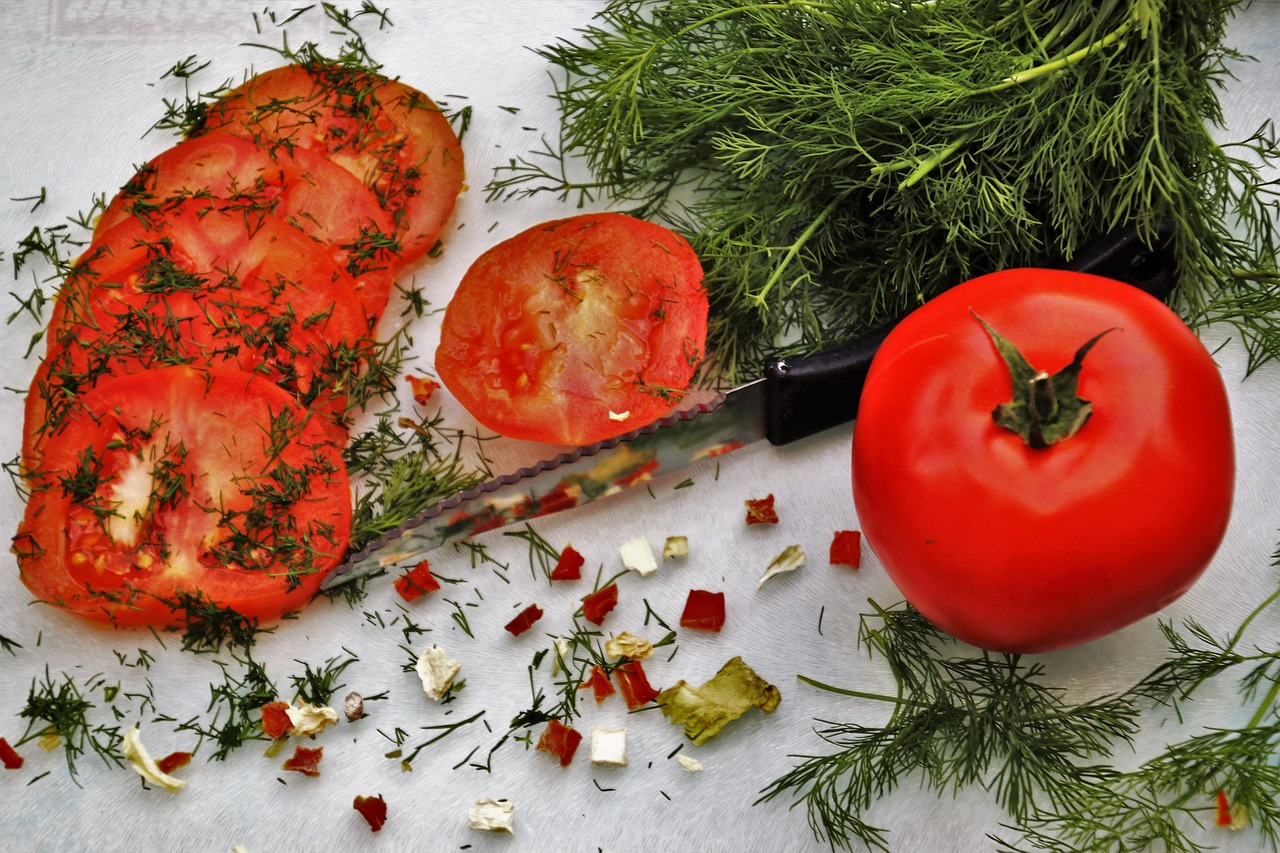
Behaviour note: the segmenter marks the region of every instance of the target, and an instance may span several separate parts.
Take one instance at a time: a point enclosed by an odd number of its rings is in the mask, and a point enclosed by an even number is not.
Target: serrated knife
[[[764,440],[778,447],[852,420],[873,356],[890,329],[885,327],[824,352],[804,358],[778,358],[767,361],[762,377],[617,437],[571,450],[496,478],[444,500],[350,556],[322,585],[326,589],[417,557],[450,542],[456,542],[485,531],[541,517],[612,495],[659,475],[671,474],[692,464]],[[1151,249],[1132,227],[1107,236],[1080,253],[1067,268],[1121,280],[1163,299],[1171,292],[1176,276],[1168,228],[1157,229]]]

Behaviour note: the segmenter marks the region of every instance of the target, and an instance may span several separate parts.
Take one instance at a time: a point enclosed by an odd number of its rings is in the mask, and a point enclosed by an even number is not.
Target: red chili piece
[[[723,592],[713,592],[694,588],[689,594],[680,621],[681,627],[714,632],[719,632],[725,621],[725,597]]]
[[[845,565],[855,569],[860,568],[860,549],[861,535],[860,531],[843,530],[836,532],[830,546],[829,562],[833,565]]]
[[[605,617],[618,603],[618,591],[616,583],[606,587],[590,594],[583,599],[583,614],[584,618],[596,625],[601,625]]]
[[[292,728],[292,724],[287,712],[290,705],[282,701],[273,701],[262,706],[260,710],[262,718],[263,731],[270,737],[276,739],[286,736]]]
[[[579,685],[579,689],[591,688],[598,704],[609,696],[616,692],[608,673],[603,667],[597,664],[593,668],[591,677]]]
[[[760,499],[750,499],[745,501],[746,509],[746,524],[777,524],[779,519],[774,506],[775,497],[771,492],[767,497]]]
[[[649,683],[640,661],[634,660],[627,660],[614,670],[621,692],[629,710],[633,710],[655,699],[660,691],[652,687]]]
[[[157,765],[161,772],[167,774],[172,773],[173,771],[189,764],[192,758],[192,753],[183,751],[176,751],[158,760]]]
[[[5,738],[0,738],[0,762],[2,762],[5,769],[12,770],[21,768],[24,764],[24,760],[8,742]]]
[[[581,576],[580,571],[586,559],[571,546],[566,546],[561,552],[555,566],[550,575],[550,581],[559,581],[578,580]]]
[[[294,754],[284,762],[281,769],[299,772],[310,777],[316,777],[320,775],[318,765],[323,755],[323,747],[310,748],[299,745],[295,747]]]
[[[543,611],[535,604],[531,604],[523,610],[512,620],[504,628],[514,636],[518,636],[527,630],[542,617]]]
[[[551,719],[539,739],[536,749],[552,754],[558,759],[562,767],[566,767],[570,764],[583,736],[580,732],[556,719]]]
[[[1217,791],[1217,814],[1215,824],[1220,827],[1227,827],[1233,825],[1233,818],[1228,798],[1224,790]]]
[[[426,594],[440,589],[440,584],[430,573],[428,561],[424,560],[394,582],[394,587],[405,602],[412,602]]]
[[[379,832],[385,823],[387,815],[387,804],[380,794],[369,798],[359,794],[353,800],[353,808],[360,813],[369,824],[372,832]]]

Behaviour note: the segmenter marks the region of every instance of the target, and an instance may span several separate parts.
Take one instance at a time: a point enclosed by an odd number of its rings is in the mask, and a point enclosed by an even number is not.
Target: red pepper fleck
[[[281,769],[299,772],[310,777],[318,777],[320,773],[318,765],[323,755],[323,747],[311,748],[299,745],[295,749],[294,754],[284,762]]]
[[[1229,801],[1224,789],[1217,792],[1217,810],[1216,825],[1220,827],[1225,826],[1230,826],[1232,823],[1232,818]]]
[[[523,610],[512,620],[504,628],[514,636],[518,636],[529,629],[536,622],[542,617],[543,611],[535,604],[531,604]]]
[[[387,804],[380,794],[369,798],[359,794],[353,800],[353,808],[361,814],[370,826],[372,832],[379,832],[385,823],[387,815]]]
[[[640,661],[634,660],[626,660],[614,670],[621,692],[629,710],[634,710],[651,701],[659,695],[660,691],[652,687],[649,683]]]
[[[434,392],[441,387],[439,383],[427,377],[420,377],[413,375],[408,375],[406,378],[411,388],[412,395],[415,402],[420,405],[425,405]]]
[[[571,487],[561,483],[537,500],[538,514],[548,514],[575,507],[579,504],[580,487],[575,486]]]
[[[263,705],[260,709],[262,720],[263,730],[271,738],[278,739],[286,736],[292,728],[292,724],[287,712],[291,705],[282,701],[274,701]]]
[[[593,668],[591,677],[580,684],[579,689],[592,688],[597,703],[601,703],[609,696],[616,692],[608,673],[602,666],[595,664]]]
[[[162,758],[157,761],[157,766],[162,773],[169,774],[178,769],[189,764],[192,758],[192,753],[183,751],[176,751]]]
[[[566,546],[559,555],[556,565],[550,575],[550,581],[559,581],[578,580],[581,576],[580,571],[585,562],[585,558],[575,549],[571,546]]]
[[[601,625],[605,617],[618,603],[618,589],[615,583],[590,594],[583,599],[583,614],[584,618],[596,625]]]
[[[775,497],[771,492],[767,497],[760,499],[750,499],[745,501],[746,509],[746,525],[761,524],[777,524],[779,519],[774,506]]]
[[[660,462],[655,459],[651,459],[644,464],[618,478],[614,481],[617,486],[628,487],[651,479],[654,472],[658,470],[660,466]]]
[[[581,733],[553,718],[549,722],[539,739],[536,749],[552,754],[558,759],[562,767],[568,767],[583,737]]]
[[[0,760],[3,764],[4,768],[10,770],[19,769],[24,765],[24,760],[8,742],[5,738],[0,737]]]
[[[714,632],[719,632],[725,621],[725,597],[723,592],[713,592],[694,588],[689,593],[680,621],[681,627]]]
[[[842,530],[835,533],[830,548],[829,562],[833,565],[845,565],[855,569],[860,568],[860,551],[861,535],[860,531]]]
[[[405,602],[411,602],[429,593],[440,589],[440,584],[430,573],[428,561],[424,559],[414,567],[395,581],[394,587]]]

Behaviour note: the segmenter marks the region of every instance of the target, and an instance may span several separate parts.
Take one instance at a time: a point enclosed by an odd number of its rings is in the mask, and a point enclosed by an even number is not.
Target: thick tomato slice
[[[86,302],[62,313],[51,330],[48,353],[39,366],[26,400],[23,460],[27,468],[38,466],[40,447],[48,434],[58,431],[76,405],[77,397],[103,378],[166,366],[217,367],[255,373],[273,382],[322,419],[336,443],[345,444],[349,403],[344,389],[354,386],[364,362],[361,351],[334,345],[306,328],[289,312],[243,298],[233,285],[210,283],[198,291],[94,288],[81,294]]]
[[[393,266],[399,262],[392,217],[379,205],[375,195],[354,176],[319,153],[305,148],[280,146],[266,147],[229,133],[215,132],[176,144],[141,167],[121,189],[100,216],[93,232],[99,238],[131,215],[158,226],[175,208],[192,206],[203,215],[209,209],[219,209],[244,218],[251,229],[266,216],[282,219],[325,245],[336,262],[354,276],[367,313],[379,317],[391,292]]]
[[[658,225],[624,215],[607,213],[575,216],[531,228],[486,251],[469,268],[446,309],[435,366],[442,382],[481,424],[509,437],[561,444],[587,444],[639,427],[668,412],[686,393],[705,347],[708,305],[699,258],[682,238]]]
[[[382,206],[395,217],[403,264],[419,259],[435,246],[464,184],[464,163],[461,143],[441,109],[424,93],[371,71],[344,65],[309,63],[284,66],[258,74],[210,106],[205,127],[247,136],[262,145],[279,142],[320,151],[364,182],[376,194]]]
[[[310,600],[328,571],[342,559],[348,543],[351,510],[349,488],[339,448],[330,441],[324,428],[281,389],[249,373],[169,367],[104,380],[84,395],[65,427],[45,443],[41,468],[30,475],[31,496],[13,545],[23,582],[38,599],[95,619],[124,624],[181,625],[184,616],[174,605],[181,593],[199,594],[218,605],[258,619],[272,620]]]
[[[907,601],[942,630],[976,646],[1008,652],[1045,652],[1092,640],[1154,613],[1185,593],[1209,564],[1225,533],[1233,500],[1234,458],[1231,418],[1222,376],[1202,343],[1171,309],[1134,287],[1084,273],[1015,269],[973,279],[924,304],[894,329],[876,354],[861,399],[852,448],[853,494],[865,539]],[[1091,403],[1092,412],[1073,435],[1039,447],[995,422],[992,411],[1014,398],[1011,370],[981,321],[1019,349],[1032,370],[1054,374],[1074,363],[1085,344],[1102,334],[1080,359],[1077,393],[1057,395],[1056,411],[1066,413],[1075,396]],[[1045,429],[1060,424],[1045,407]]]
[[[178,206],[148,224],[136,218],[126,219],[94,240],[63,285],[50,322],[51,327],[60,322],[64,311],[80,310],[87,318],[97,309],[94,303],[126,298],[140,292],[197,292],[212,287],[230,287],[239,291],[241,300],[267,305],[291,314],[307,329],[332,342],[354,346],[368,340],[373,319],[366,313],[356,280],[332,259],[325,248],[276,217],[249,221],[235,211],[200,209],[196,206]]]

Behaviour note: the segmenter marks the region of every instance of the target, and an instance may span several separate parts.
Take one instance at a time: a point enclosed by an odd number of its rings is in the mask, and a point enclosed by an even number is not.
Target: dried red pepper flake
[[[295,748],[294,754],[283,763],[282,769],[301,773],[310,777],[318,777],[320,773],[318,765],[323,756],[323,747],[309,748],[298,744]]]
[[[557,562],[550,575],[550,581],[561,581],[578,580],[581,576],[580,571],[585,562],[585,558],[575,549],[571,545],[566,547],[560,552]]]
[[[746,525],[761,524],[777,524],[779,519],[774,506],[775,497],[771,492],[767,497],[760,499],[749,499],[745,501],[746,509]]]
[[[363,816],[370,826],[372,832],[379,832],[387,820],[387,804],[380,794],[370,797],[362,795],[356,795],[353,802],[353,808]]]
[[[543,616],[543,610],[535,604],[530,604],[505,626],[506,630],[514,636],[518,636],[526,631]]]
[[[288,714],[290,704],[282,701],[274,701],[265,704],[260,709],[262,720],[263,730],[270,738],[277,739],[287,736],[293,725]]]
[[[601,625],[605,617],[618,604],[618,589],[616,583],[607,586],[590,594],[583,599],[583,614],[584,618],[596,625]]]
[[[420,405],[425,405],[436,390],[441,387],[438,382],[428,377],[421,377],[409,374],[406,378],[410,386],[412,395],[415,402]]]
[[[0,763],[3,763],[4,768],[10,770],[20,769],[24,763],[24,759],[8,742],[5,738],[0,737]]]
[[[192,753],[184,751],[175,751],[157,760],[157,767],[162,773],[169,774],[175,770],[185,766],[191,762],[192,757]]]
[[[1217,803],[1217,814],[1215,824],[1220,827],[1232,825],[1232,815],[1229,800],[1226,794],[1225,790],[1219,790],[1216,797]]]
[[[440,584],[431,574],[427,560],[423,560],[395,581],[394,587],[404,601],[411,602],[429,593],[440,589]]]
[[[629,710],[634,710],[650,702],[657,697],[660,691],[652,687],[649,683],[640,661],[634,660],[626,660],[614,670],[620,690]]]
[[[646,463],[615,479],[615,484],[622,487],[629,487],[641,482],[647,481],[652,479],[653,475],[660,467],[660,462],[655,459],[651,459]]]
[[[591,676],[579,685],[579,689],[592,688],[596,702],[601,703],[609,696],[616,692],[607,670],[597,663],[593,667]]]
[[[550,753],[558,759],[562,767],[568,767],[583,737],[581,733],[553,718],[549,722],[539,739],[535,749]]]
[[[856,569],[860,567],[861,547],[861,532],[854,530],[842,530],[835,533],[830,546],[829,561],[832,565],[844,565]]]
[[[693,588],[689,593],[680,621],[681,627],[714,632],[719,632],[725,623],[725,597],[723,592],[715,592]]]

